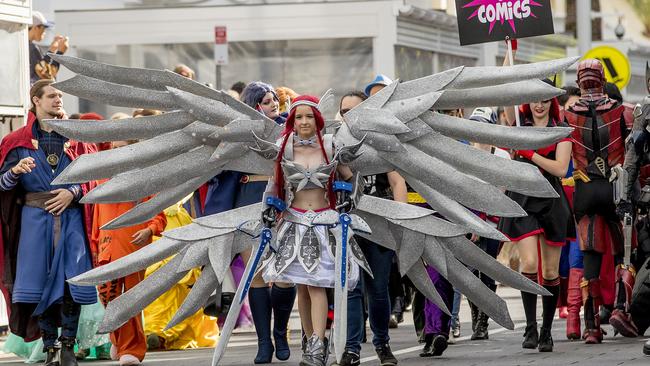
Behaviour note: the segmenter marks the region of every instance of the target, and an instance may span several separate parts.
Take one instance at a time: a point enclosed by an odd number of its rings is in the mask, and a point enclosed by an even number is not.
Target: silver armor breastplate
[[[281,164],[286,180],[293,190],[300,191],[305,189],[326,188],[328,182],[331,175],[335,170],[337,166],[337,161],[333,161],[328,164],[321,163],[318,167],[309,169],[293,161],[283,160]]]

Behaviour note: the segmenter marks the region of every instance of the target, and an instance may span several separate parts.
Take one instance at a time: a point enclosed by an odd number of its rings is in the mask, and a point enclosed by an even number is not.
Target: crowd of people
[[[232,294],[223,288],[217,309],[207,308],[168,330],[166,326],[198,277],[197,269],[189,272],[179,283],[144,310],[144,318],[136,316],[110,334],[110,338],[95,336],[105,306],[163,265],[168,258],[145,270],[96,287],[67,284],[65,280],[133,253],[156,240],[163,231],[189,224],[193,219],[260,202],[274,185],[300,187],[298,179],[283,172],[286,166],[278,160],[275,177],[232,171],[221,171],[189,196],[141,224],[112,231],[103,226],[142,202],[84,204],[83,195],[105,181],[60,185],[55,178],[81,155],[125,147],[138,140],[90,144],[67,140],[42,121],[49,119],[84,119],[91,123],[105,118],[92,112],[67,117],[62,104],[62,93],[52,86],[59,65],[34,46],[30,51],[32,66],[31,110],[26,126],[4,138],[0,146],[0,192],[2,216],[2,243],[5,249],[4,278],[13,338],[4,348],[30,358],[40,338],[46,366],[70,366],[89,356],[118,361],[120,365],[137,365],[144,359],[147,349],[179,349],[214,346]],[[503,247],[517,248],[519,271],[530,280],[543,286],[551,296],[542,296],[541,328],[537,323],[537,294],[521,293],[527,323],[522,348],[553,352],[551,331],[557,307],[567,322],[567,338],[593,344],[603,341],[602,324],[609,323],[624,337],[643,336],[650,320],[632,300],[635,274],[648,266],[648,237],[646,171],[648,145],[647,110],[623,104],[619,91],[605,81],[601,63],[590,59],[578,65],[578,87],[565,86],[566,95],[518,107],[478,107],[469,114],[470,121],[537,127],[573,126],[572,136],[543,149],[507,151],[496,146],[466,141],[483,152],[537,166],[558,196],[541,198],[508,191],[504,192],[527,212],[526,217],[498,218],[479,212],[475,214],[510,238],[507,243],[470,234],[469,239],[494,259]],[[426,272],[451,313],[451,317],[417,291],[401,273],[394,252],[359,236],[355,240],[374,276],[354,268],[348,298],[347,341],[340,365],[358,365],[369,322],[373,345],[382,366],[399,363],[390,347],[389,329],[398,327],[408,309],[413,313],[416,333],[423,347],[420,357],[442,356],[451,339],[461,337],[459,310],[462,295],[431,265]],[[281,257],[254,278],[238,323],[242,326],[254,325],[259,345],[254,364],[290,359],[288,323],[296,298],[302,321],[303,366],[325,366],[328,354],[326,332],[332,320],[332,253],[324,247],[319,261],[311,263]],[[318,108],[318,98],[299,94],[287,87],[276,88],[262,81],[234,83],[228,94],[286,128],[280,156],[293,156],[304,163],[328,164],[334,155],[323,144],[324,120]],[[428,204],[396,171],[365,177],[365,194],[423,207]],[[322,186],[303,186],[292,192],[290,214],[298,218],[310,209],[332,208],[336,200],[324,194],[334,174],[349,181],[352,174],[341,165],[322,179]],[[344,124],[346,113],[393,82],[380,74],[362,90],[345,93],[339,101],[339,120]],[[488,315],[470,302],[473,340],[488,340]],[[233,260],[229,282],[236,289],[251,254],[250,250]],[[37,11],[29,33],[30,45],[43,39],[44,30],[52,25]],[[297,235],[327,236],[325,232],[284,221],[282,231],[295,230]],[[140,108],[129,115],[122,113],[110,117],[126,122],[163,113]],[[57,35],[48,52],[63,54],[68,49],[68,39]],[[497,291],[497,283],[484,273],[474,272],[491,291]],[[196,73],[186,65],[178,65],[173,71],[193,80]],[[463,110],[439,111],[462,118]],[[584,328],[580,320],[580,307],[584,307]],[[274,222],[272,209],[263,217]],[[273,191],[286,200],[283,188]],[[286,145],[291,135],[295,144]]]

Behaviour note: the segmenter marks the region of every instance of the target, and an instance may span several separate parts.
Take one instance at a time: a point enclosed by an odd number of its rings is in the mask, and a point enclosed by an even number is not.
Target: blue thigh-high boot
[[[294,286],[286,288],[283,288],[273,285],[271,289],[271,303],[273,311],[274,322],[273,329],[273,336],[275,343],[275,354],[277,359],[283,361],[289,359],[290,355],[290,351],[287,334],[288,328],[288,324],[294,304],[296,293],[296,287]]]
[[[273,344],[271,340],[271,292],[269,287],[264,287],[260,288],[250,288],[248,295],[251,313],[252,314],[258,341],[258,351],[254,361],[255,364],[262,364],[271,362],[274,350]]]

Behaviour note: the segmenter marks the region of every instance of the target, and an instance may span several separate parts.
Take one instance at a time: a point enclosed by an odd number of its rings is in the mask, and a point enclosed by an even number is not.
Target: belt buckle
[[[588,183],[592,180],[588,177],[589,176],[580,170],[574,170],[573,176],[574,180],[577,179],[583,181],[584,183]]]
[[[248,183],[250,180],[250,176],[245,174],[246,175],[242,175],[241,179],[240,177],[240,182],[244,184]]]

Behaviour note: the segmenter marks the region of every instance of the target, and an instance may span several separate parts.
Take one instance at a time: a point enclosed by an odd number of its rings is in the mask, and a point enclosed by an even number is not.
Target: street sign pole
[[[591,30],[592,13],[591,0],[576,0],[576,21],[577,31],[578,51],[580,56],[584,56],[591,47],[592,39],[592,28]]]
[[[514,58],[512,44],[512,39],[508,36],[506,36],[507,50],[507,55],[509,62],[510,66],[514,66]],[[515,107],[514,105],[515,115],[516,127],[520,127],[521,123],[520,120],[519,107],[517,104]]]
[[[215,73],[215,85],[217,90],[222,90],[222,72],[221,67],[228,64],[228,49],[227,34],[227,30],[225,26],[215,26],[214,31],[215,42],[214,49]]]

